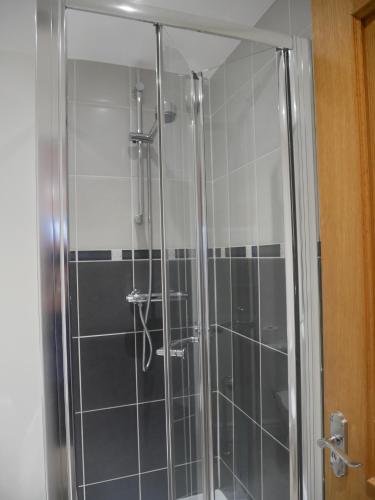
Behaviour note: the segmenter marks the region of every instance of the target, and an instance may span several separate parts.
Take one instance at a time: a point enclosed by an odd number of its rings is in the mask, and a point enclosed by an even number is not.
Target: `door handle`
[[[339,448],[338,447],[342,441],[342,436],[332,436],[326,440],[325,438],[319,439],[317,443],[319,447],[323,449],[326,448],[330,449],[332,453],[334,453],[347,467],[352,468],[358,468],[362,466],[362,464],[351,460],[346,453]]]
[[[330,425],[331,437],[318,439],[317,443],[319,447],[323,449],[326,448],[330,450],[330,463],[333,471],[336,477],[342,477],[346,475],[346,467],[353,468],[358,468],[362,466],[361,463],[351,460],[347,454],[347,420],[341,412],[335,410],[330,417]]]

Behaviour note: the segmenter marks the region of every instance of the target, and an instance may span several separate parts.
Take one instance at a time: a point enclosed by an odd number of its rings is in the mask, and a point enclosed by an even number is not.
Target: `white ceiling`
[[[68,58],[84,59],[145,68],[155,68],[155,34],[153,26],[147,23],[141,23],[113,17],[77,11],[68,11],[67,22]],[[132,3],[165,8],[197,15],[230,21],[253,26],[275,0],[146,0],[137,0]],[[183,55],[190,69],[200,70],[218,67],[234,49],[239,42],[230,39],[182,30],[169,29],[164,43],[176,49]],[[170,61],[172,65],[181,57],[174,55],[175,61]]]

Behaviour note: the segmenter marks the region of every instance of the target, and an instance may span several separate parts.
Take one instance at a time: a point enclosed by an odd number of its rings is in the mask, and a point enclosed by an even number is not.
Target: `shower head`
[[[158,129],[157,115],[157,111],[155,111],[155,119],[153,124],[149,132],[145,134],[141,132],[129,132],[129,138],[131,142],[153,143],[154,138],[156,133]],[[174,122],[176,118],[177,114],[177,108],[175,104],[165,99],[164,100],[163,104],[164,118],[164,122],[167,124]],[[142,92],[143,90],[139,90],[135,89],[139,92]]]
[[[165,123],[172,123],[176,118],[177,112],[176,105],[168,100],[164,99],[163,105],[164,119]]]

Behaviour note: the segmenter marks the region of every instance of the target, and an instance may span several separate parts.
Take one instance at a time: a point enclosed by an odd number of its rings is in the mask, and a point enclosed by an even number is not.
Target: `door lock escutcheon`
[[[323,449],[328,448],[330,452],[330,461],[331,467],[336,477],[342,477],[346,475],[347,467],[352,468],[357,468],[362,466],[362,464],[351,460],[347,454],[347,444],[348,440],[347,435],[348,424],[344,415],[339,411],[334,411],[330,417],[330,430],[331,436],[328,438],[322,438],[317,441],[318,446]]]

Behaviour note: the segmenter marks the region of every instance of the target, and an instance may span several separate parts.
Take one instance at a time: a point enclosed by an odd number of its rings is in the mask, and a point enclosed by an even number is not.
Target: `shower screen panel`
[[[282,52],[265,45],[85,12],[67,11],[67,117],[69,205],[69,269],[72,418],[75,458],[75,492],[78,500],[173,500],[182,498],[212,500],[296,500],[295,473],[290,467],[296,454],[296,430],[290,402],[296,407],[294,360],[294,295],[289,164],[286,122],[285,61]]]
[[[285,97],[279,90],[283,54],[272,47],[259,43],[233,40],[195,32],[191,42],[202,50],[199,56],[188,50],[179,29],[163,28],[164,43],[163,96],[169,99],[180,87],[172,83],[172,75],[178,73],[185,84],[182,88],[182,116],[187,119],[180,146],[168,125],[163,128],[164,160],[161,164],[167,179],[173,177],[172,195],[165,186],[164,194],[170,202],[175,195],[177,204],[171,209],[165,205],[164,224],[167,237],[172,238],[177,226],[186,237],[184,277],[188,279],[188,317],[186,339],[199,335],[199,342],[189,344],[185,360],[172,357],[172,365],[181,371],[172,371],[174,445],[177,455],[184,449],[178,436],[184,435],[193,452],[191,474],[175,469],[176,498],[181,494],[181,485],[190,480],[190,495],[204,491],[204,498],[287,500],[295,498],[297,476],[293,468],[292,483],[290,477],[295,450],[290,454],[289,448],[296,435],[295,422],[289,412],[289,406],[296,393],[289,383],[296,375],[288,369],[294,362],[293,351],[287,349],[294,346],[294,280],[291,252],[292,248],[288,145],[285,141]],[[202,324],[195,334],[193,329],[199,322],[204,296],[190,296],[198,287],[197,276],[202,270],[194,256],[199,254],[199,234],[207,246],[206,258],[209,331]],[[187,364],[190,403],[192,390],[198,392],[190,409],[177,403],[178,399],[183,362]],[[199,217],[199,160],[204,167],[205,224]],[[202,410],[202,376],[210,379],[210,423],[206,422],[207,405]],[[205,337],[209,338],[209,366],[202,366],[198,351],[202,348]],[[173,170],[174,160],[184,173],[184,187],[178,193],[179,177]],[[212,441],[209,453],[206,440],[200,457],[199,446],[209,430]],[[187,421],[186,414],[194,425],[181,433],[177,428]],[[207,484],[207,461],[211,462],[213,484]],[[176,225],[176,218],[181,216],[183,206],[185,219]],[[168,251],[175,251],[175,246],[168,240]],[[177,289],[170,276],[170,290]],[[197,91],[196,81],[200,81],[202,92]],[[204,128],[198,130],[201,115]],[[176,146],[179,157],[173,158]]]
[[[162,140],[163,153],[162,158],[163,185],[162,198],[163,221],[165,240],[167,279],[167,289],[166,298],[169,303],[169,326],[168,330],[170,351],[169,366],[172,459],[171,486],[176,498],[186,498],[202,492],[202,409],[200,404],[202,373],[200,360],[199,297],[197,286],[198,275],[197,246],[197,233],[199,229],[196,213],[197,196],[196,185],[196,157],[194,117],[195,96],[193,76],[187,61],[175,45],[166,28],[162,29],[161,75],[162,106],[166,109],[174,106],[177,114],[173,123],[169,123],[164,112],[163,117]]]

